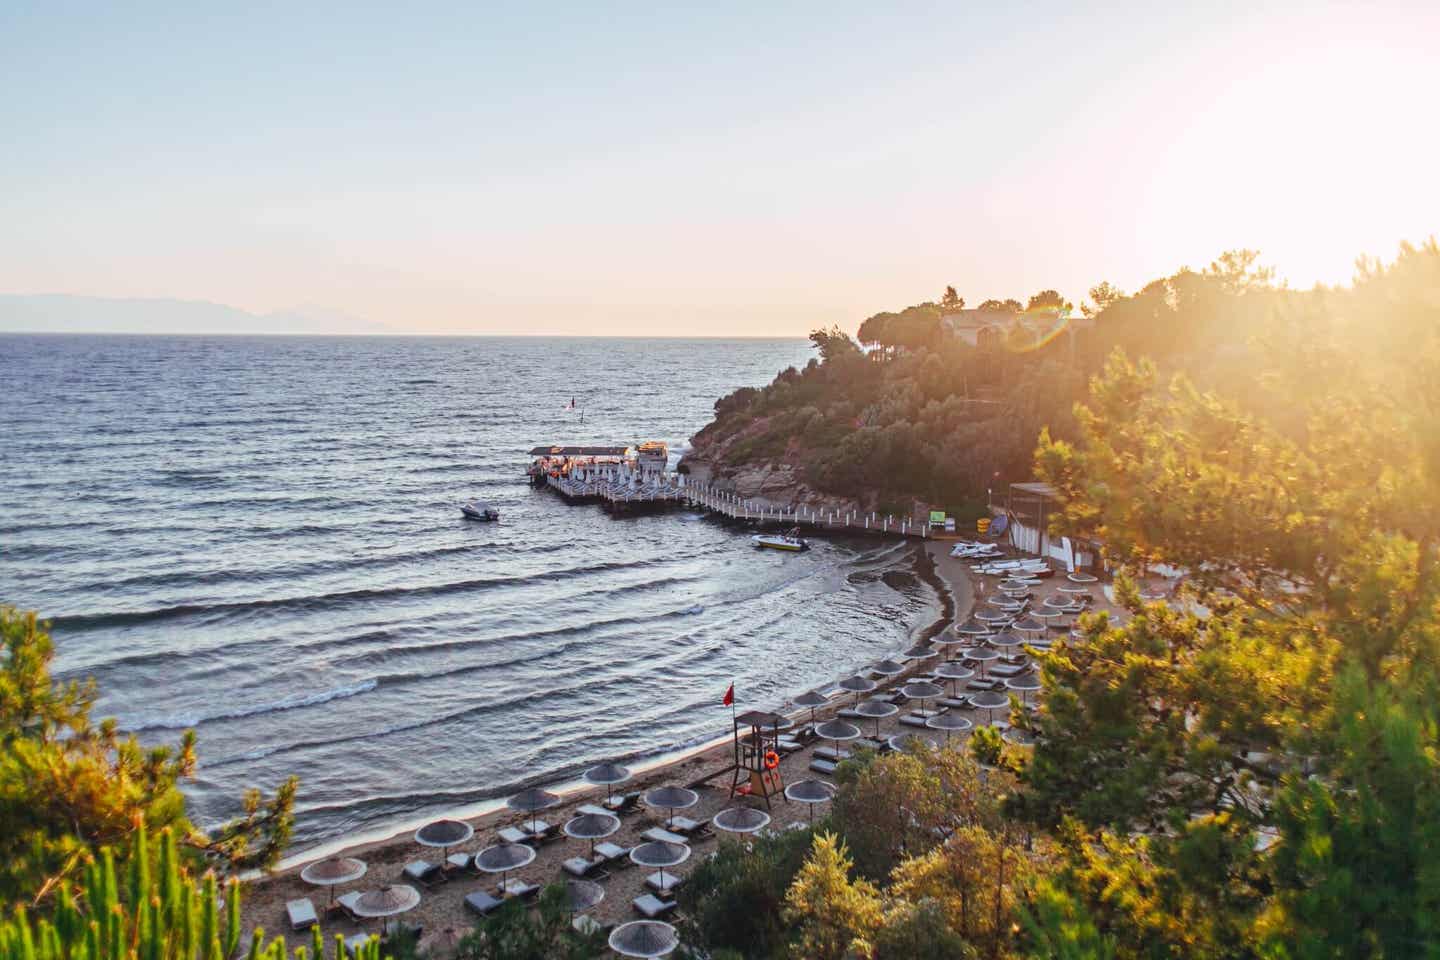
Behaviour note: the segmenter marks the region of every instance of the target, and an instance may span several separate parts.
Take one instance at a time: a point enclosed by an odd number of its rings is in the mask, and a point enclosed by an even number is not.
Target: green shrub
[[[757,837],[749,850],[739,842],[722,842],[714,856],[700,863],[677,893],[682,911],[686,916],[685,939],[698,947],[710,950],[717,959],[727,949],[743,957],[766,958],[784,955],[792,932],[782,918],[787,888],[805,860],[812,843],[811,829],[785,831],[774,837]]]

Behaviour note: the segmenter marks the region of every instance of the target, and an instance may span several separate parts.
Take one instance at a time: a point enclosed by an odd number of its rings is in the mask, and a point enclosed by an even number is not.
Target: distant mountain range
[[[383,324],[359,319],[320,308],[305,307],[273,313],[259,314],[212,302],[156,298],[125,299],[52,294],[28,295],[0,294],[0,332],[186,334],[375,334],[403,332]]]

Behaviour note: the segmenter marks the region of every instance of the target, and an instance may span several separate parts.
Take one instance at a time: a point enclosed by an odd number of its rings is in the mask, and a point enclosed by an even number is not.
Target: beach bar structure
[[[1011,483],[1007,491],[1003,514],[1009,517],[1007,534],[1011,545],[1021,552],[1059,561],[1071,572],[1095,565],[1096,557],[1089,544],[1073,540],[1069,537],[1052,537],[1047,528],[1048,521],[1060,508],[1057,492],[1049,483],[1037,481]]]
[[[782,729],[790,725],[788,720],[779,714],[760,710],[749,710],[734,717],[734,764],[730,796],[743,795],[763,799],[769,809],[771,795],[783,794],[784,786],[780,768],[779,734]]]

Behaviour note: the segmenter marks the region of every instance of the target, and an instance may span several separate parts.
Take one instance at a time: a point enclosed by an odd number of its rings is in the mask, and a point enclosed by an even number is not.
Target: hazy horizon
[[[792,336],[936,297],[948,282],[971,304],[1054,288],[1078,303],[1103,279],[1128,290],[1236,247],[1252,247],[1294,287],[1348,282],[1356,256],[1382,256],[1440,231],[1440,182],[1429,173],[1440,138],[1409,106],[1440,78],[1430,47],[1440,30],[1440,7],[1396,2],[1362,7],[1290,3],[1188,11],[1130,5],[1095,12],[1053,4],[971,11],[930,4],[883,10],[853,5],[668,12],[558,5],[539,11],[313,8],[291,12],[33,8],[0,11],[0,119],[12,133],[0,184],[0,294],[211,302],[272,322],[316,313],[349,332],[486,335]]]

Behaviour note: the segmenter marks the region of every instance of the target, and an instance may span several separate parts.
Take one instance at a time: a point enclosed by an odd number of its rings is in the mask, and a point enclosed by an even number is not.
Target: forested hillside
[[[1106,282],[1093,287],[1088,302],[1072,314],[1061,296],[1050,289],[1034,295],[1023,308],[1018,300],[986,300],[980,310],[1015,314],[1027,322],[1009,334],[970,345],[948,331],[941,317],[965,304],[951,288],[941,300],[867,318],[859,329],[859,342],[836,328],[811,334],[818,354],[804,369],[787,368],[764,389],[742,388],[716,402],[716,418],[695,437],[690,462],[708,465],[717,479],[742,477],[746,467],[774,463],[792,468],[798,481],[818,494],[857,499],[868,507],[904,512],[917,501],[965,513],[984,503],[988,487],[1031,478],[1036,438],[1044,427],[1057,439],[1075,436],[1072,409],[1113,348],[1154,359],[1163,371],[1184,369],[1199,383],[1220,387],[1242,399],[1255,377],[1254,346],[1326,296],[1323,291],[1299,292],[1276,287],[1252,250],[1227,253],[1202,271],[1183,269],[1127,296]]]

